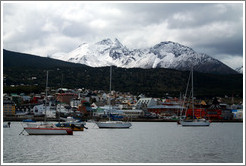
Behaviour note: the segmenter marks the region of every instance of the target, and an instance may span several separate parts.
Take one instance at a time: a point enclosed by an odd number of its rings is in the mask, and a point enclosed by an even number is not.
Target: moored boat
[[[71,128],[64,128],[56,127],[54,124],[45,122],[46,123],[26,123],[24,128],[24,132],[25,131],[30,135],[73,135],[73,132]]]
[[[69,117],[65,118],[61,118],[59,119],[66,121],[64,122],[60,122],[56,124],[55,123],[56,127],[65,128],[70,128],[74,131],[84,131],[84,128],[88,129],[89,128],[85,127],[86,122],[81,121],[80,119],[76,119],[72,117]]]
[[[96,122],[97,126],[100,128],[130,128],[132,126],[130,122],[116,121],[108,121],[104,122]]]
[[[57,127],[56,126],[52,124],[48,124],[46,121],[46,106],[47,96],[48,78],[48,70],[47,72],[46,87],[45,104],[45,119],[43,124],[39,124],[35,123],[26,124],[27,126],[28,127],[24,127],[23,131],[20,133],[21,135],[24,130],[25,131],[30,135],[73,135],[73,133],[72,129],[61,128]]]
[[[36,127],[35,128],[29,127],[25,127],[24,130],[30,135],[73,135],[73,133],[72,129],[56,128],[52,128]]]
[[[195,117],[194,104],[194,98],[193,94],[194,96],[193,87],[193,67],[192,67],[191,71],[190,75],[191,73],[191,96],[192,94],[191,98],[192,110],[193,116],[192,114],[192,119],[188,119],[188,117],[184,118],[186,119],[179,120],[181,121],[177,123],[179,123],[183,126],[197,127],[201,126],[201,127],[205,126],[209,126],[210,125],[210,121],[206,119],[202,118],[199,118],[199,119]],[[188,88],[189,83],[189,79],[188,81],[187,88]],[[187,93],[187,90],[186,91]]]
[[[195,119],[193,120],[184,120],[180,121],[180,124],[183,126],[195,126],[193,127],[200,126],[209,126],[210,124],[210,122],[208,120],[204,119]]]
[[[27,119],[23,120],[23,122],[37,122],[35,120],[31,119]]]
[[[58,123],[57,122],[56,127],[67,129],[65,128],[72,129],[74,131],[84,131],[84,128],[88,129],[84,126],[84,124],[83,123],[78,125],[74,124],[75,123],[61,122],[63,123]]]
[[[110,98],[109,101],[109,108],[108,112],[110,113],[109,120],[105,122],[96,122],[97,126],[100,128],[129,128],[133,125],[129,122],[117,121],[111,121],[110,118],[111,114],[113,110],[111,105]],[[110,88],[109,92],[111,93],[111,84],[112,70],[112,66],[110,66],[110,86],[109,90]]]

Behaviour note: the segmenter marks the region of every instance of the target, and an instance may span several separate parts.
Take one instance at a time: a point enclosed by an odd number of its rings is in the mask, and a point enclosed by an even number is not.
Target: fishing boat
[[[73,135],[73,133],[72,129],[66,128],[61,128],[57,127],[53,124],[48,124],[46,121],[46,110],[47,96],[48,78],[48,70],[47,72],[46,87],[45,104],[45,110],[44,123],[39,124],[35,123],[26,124],[27,126],[28,127],[24,127],[24,129],[19,135],[24,131],[25,131],[30,135]]]
[[[194,95],[193,90],[194,92],[193,87],[193,67],[192,67],[190,75],[191,75],[191,96],[192,94],[191,98],[192,102],[191,101],[192,107],[192,112],[193,114],[192,118],[185,117],[185,118],[180,120],[178,123],[179,123],[183,126],[197,127],[199,126],[203,127],[201,126],[208,126],[210,125],[210,121],[204,118],[201,118],[199,119],[195,117],[194,104]],[[189,80],[188,79],[187,88],[188,89],[189,84]],[[186,92],[187,94],[187,89]],[[190,77],[189,78],[190,80]]]
[[[111,122],[110,117],[109,115],[109,120],[107,121],[96,122],[96,123],[99,128],[109,128],[114,129],[115,127],[115,129],[119,128],[123,129],[124,128],[129,128],[133,125],[129,122],[126,122],[118,120],[119,121],[112,121]],[[111,94],[111,84],[112,70],[112,66],[110,66],[110,91],[109,91]],[[110,100],[109,98],[109,108],[108,112],[110,113],[113,112],[113,111]]]

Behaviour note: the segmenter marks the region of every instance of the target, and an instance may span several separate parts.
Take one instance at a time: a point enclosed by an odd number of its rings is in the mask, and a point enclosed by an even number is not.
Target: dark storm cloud
[[[117,3],[111,2],[107,3],[103,2],[92,3],[86,2],[24,2],[22,3],[4,3],[2,7],[3,9],[3,40],[4,48],[17,51],[37,54],[43,56],[57,52],[68,52],[73,50],[80,44],[86,42],[96,42],[105,38],[118,38],[126,46],[132,48],[141,48],[150,47],[162,41],[170,40],[176,42],[192,47],[195,51],[206,53],[219,59],[226,59],[220,55],[230,55],[229,58],[238,57],[242,57],[243,51],[242,41],[243,39],[243,3],[165,3],[161,2],[153,3],[149,2],[145,3],[135,3],[121,2]]]
[[[209,53],[212,54],[229,54],[233,56],[233,55],[238,56],[238,55],[242,55],[243,51],[243,39],[237,39],[239,40],[223,41],[221,42],[215,45],[216,44],[209,44],[209,43],[205,45],[201,46],[208,49],[209,49],[209,48],[213,50],[214,51]]]

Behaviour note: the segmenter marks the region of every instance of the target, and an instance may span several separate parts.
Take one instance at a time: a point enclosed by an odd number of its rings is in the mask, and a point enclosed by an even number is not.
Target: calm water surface
[[[25,131],[23,136],[18,134],[23,130],[21,122],[13,122],[10,128],[3,128],[3,163],[243,163],[243,123],[212,123],[210,127],[185,127],[179,126],[175,123],[161,122],[132,122],[133,126],[129,129],[100,129],[93,123],[87,123],[88,130],[81,132],[74,132],[73,136],[29,136]]]

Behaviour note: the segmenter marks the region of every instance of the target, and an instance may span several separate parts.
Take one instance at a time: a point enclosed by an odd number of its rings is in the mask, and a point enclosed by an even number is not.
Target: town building
[[[169,116],[179,116],[181,111],[185,108],[179,105],[154,105],[156,106],[152,106],[148,107],[148,112],[154,113],[160,116],[160,117]]]
[[[15,103],[13,101],[9,100],[4,100],[3,103],[3,116],[14,115],[15,115]]]
[[[58,97],[56,97],[57,101],[62,102],[60,103],[65,103],[70,105],[70,101],[73,99],[78,98],[78,95],[74,93],[60,93],[55,95]]]
[[[141,98],[137,101],[136,105],[136,109],[147,109],[148,107],[155,106],[157,105],[157,101],[152,98]]]
[[[240,109],[236,110],[232,110],[233,115],[233,119],[243,120],[243,109]]]

